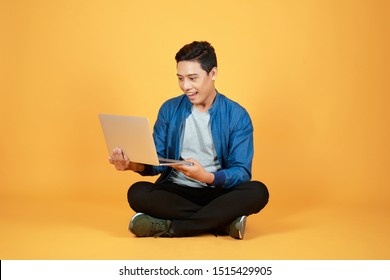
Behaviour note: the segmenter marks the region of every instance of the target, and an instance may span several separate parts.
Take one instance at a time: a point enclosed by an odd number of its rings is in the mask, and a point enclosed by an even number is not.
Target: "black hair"
[[[217,61],[216,54],[214,49],[209,42],[205,41],[194,41],[194,42],[187,44],[180,49],[177,53],[175,57],[177,63],[181,61],[196,61],[200,63],[202,69],[209,73],[215,67],[217,67]]]

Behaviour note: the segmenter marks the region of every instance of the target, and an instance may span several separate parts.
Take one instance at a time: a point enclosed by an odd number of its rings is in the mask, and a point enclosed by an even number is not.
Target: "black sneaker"
[[[228,225],[227,230],[228,234],[232,237],[236,239],[242,239],[244,238],[246,222],[247,217],[245,216],[240,216],[231,223]]]
[[[170,237],[173,235],[169,231],[171,225],[171,221],[167,220],[160,219],[152,217],[143,213],[137,213],[131,218],[129,226],[129,230],[135,235],[139,237],[148,237],[152,236],[157,237]]]

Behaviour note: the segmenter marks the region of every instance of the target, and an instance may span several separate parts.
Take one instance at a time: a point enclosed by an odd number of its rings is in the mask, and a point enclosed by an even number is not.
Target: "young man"
[[[216,54],[213,47],[208,42],[196,41],[182,47],[176,55],[178,83],[184,94],[166,101],[159,110],[158,117],[154,127],[153,137],[159,157],[191,161],[193,165],[176,165],[171,167],[151,166],[133,162],[117,147],[110,156],[110,162],[119,170],[132,170],[144,176],[162,174],[155,183],[145,182],[138,182],[129,187],[128,198],[130,206],[136,213],[130,221],[129,230],[138,237],[155,236],[181,237],[209,233],[224,235],[228,234],[234,238],[241,240],[244,236],[247,216],[258,212],[267,204],[269,196],[266,186],[259,181],[250,181],[253,155],[253,128],[251,120],[246,110],[238,104],[218,92],[215,87],[215,81],[218,75]]]

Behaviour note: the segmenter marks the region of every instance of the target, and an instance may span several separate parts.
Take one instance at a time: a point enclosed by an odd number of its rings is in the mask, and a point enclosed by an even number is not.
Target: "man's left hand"
[[[211,185],[214,180],[214,174],[205,170],[203,166],[197,161],[191,158],[185,160],[194,164],[190,166],[182,164],[178,165],[173,165],[172,167],[179,171],[180,171],[187,176],[191,178]]]

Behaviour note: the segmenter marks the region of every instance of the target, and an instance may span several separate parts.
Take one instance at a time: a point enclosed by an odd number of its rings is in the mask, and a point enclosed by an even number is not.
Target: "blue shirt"
[[[252,161],[254,152],[253,143],[253,126],[249,115],[245,109],[237,103],[217,92],[214,102],[209,110],[212,137],[221,169],[213,173],[215,177],[212,185],[217,187],[230,188],[240,183],[251,180],[252,172]],[[153,136],[157,151],[158,157],[175,159],[179,159],[180,155],[183,132],[186,119],[191,113],[192,105],[187,96],[184,94],[166,101],[161,107],[154,127]],[[146,165],[142,175],[153,175],[162,174],[155,183],[163,183],[167,181],[173,169],[165,166],[154,166]]]

